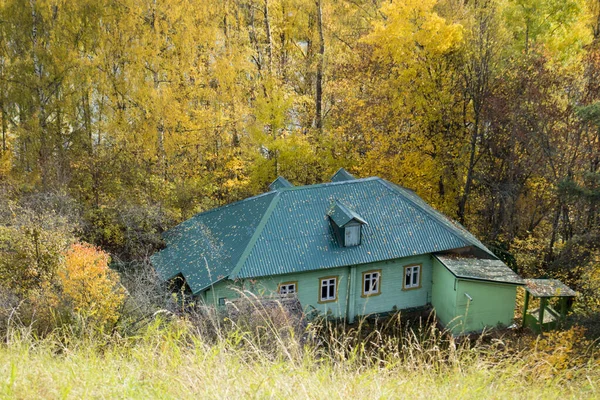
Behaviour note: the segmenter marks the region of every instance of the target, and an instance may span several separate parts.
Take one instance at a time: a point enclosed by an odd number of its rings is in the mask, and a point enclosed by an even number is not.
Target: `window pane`
[[[405,287],[409,287],[411,283],[411,274],[412,270],[411,268],[407,268],[406,271],[405,283]]]
[[[414,267],[412,276],[412,280],[413,286],[418,286],[418,283],[419,271],[418,267]]]
[[[323,285],[321,289],[321,299],[326,299],[327,297],[327,286],[325,285],[325,281],[323,281]]]
[[[335,284],[332,283],[329,287],[329,298],[333,299],[334,297],[335,299]]]
[[[364,285],[364,291],[365,293],[369,291],[370,289],[370,278],[369,280],[368,275],[365,276]]]

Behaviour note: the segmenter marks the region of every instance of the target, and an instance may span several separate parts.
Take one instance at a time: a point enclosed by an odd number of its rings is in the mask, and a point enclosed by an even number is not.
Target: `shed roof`
[[[433,209],[412,191],[376,177],[304,186],[284,187],[222,207],[199,214],[177,226],[165,234],[166,248],[152,256],[152,262],[161,277],[166,280],[181,273],[194,293],[200,292],[221,279],[250,278],[362,264],[471,246],[476,247],[494,257],[485,246],[461,226]],[[341,247],[335,239],[326,214],[334,201],[341,201],[370,224],[362,227],[361,247]]]
[[[436,255],[436,257],[452,274],[458,278],[467,279],[488,281],[492,282],[524,285],[525,281],[500,260],[496,259],[482,259],[470,256],[463,256],[451,254],[449,255]]]
[[[560,281],[555,279],[526,279],[526,290],[536,297],[573,297],[577,295],[577,293]]]

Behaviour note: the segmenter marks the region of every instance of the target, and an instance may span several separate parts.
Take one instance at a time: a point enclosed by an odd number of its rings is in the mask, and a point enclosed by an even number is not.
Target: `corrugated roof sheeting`
[[[290,187],[291,187],[295,186],[288,181],[288,180],[283,177],[280,176],[274,180],[269,186],[270,191],[275,191],[279,189]]]
[[[341,168],[332,176],[331,181],[334,182],[338,182],[352,180],[356,179],[355,177],[346,170],[343,168]]]
[[[475,245],[489,252],[476,238],[433,209],[411,191],[375,177],[299,187],[286,187],[200,214],[181,224],[164,235],[168,246],[152,257],[152,261],[163,280],[182,273],[195,293],[224,278],[247,278],[360,264],[436,252]],[[370,224],[362,226],[362,244],[354,247],[340,247],[335,239],[327,215],[332,203],[340,201]]]
[[[352,181],[345,185],[326,186],[282,191],[278,206],[271,215],[252,251],[242,267],[235,277],[245,278],[360,264],[433,252],[468,246],[470,243],[441,225],[438,221],[397,193],[388,189],[379,179]],[[370,223],[362,228],[362,240],[359,246],[347,248],[339,246],[335,240],[326,217],[327,206],[332,199],[341,200]]]
[[[458,222],[450,219],[446,216],[429,205],[413,191],[388,181],[382,180],[384,184],[388,185],[391,189],[396,190],[408,199],[416,204],[421,209],[451,230],[475,244],[483,250],[494,257],[496,256],[484,246],[480,241]]]
[[[226,276],[232,271],[252,237],[266,210],[277,193],[272,192],[203,213],[199,214],[174,228],[165,237],[167,247],[152,257],[152,262],[163,279],[168,279],[182,273],[191,289],[195,292]]]
[[[359,215],[354,211],[349,208],[338,200],[337,199],[327,213],[330,217],[339,227],[344,227],[349,221],[355,220],[363,225],[368,223]]]

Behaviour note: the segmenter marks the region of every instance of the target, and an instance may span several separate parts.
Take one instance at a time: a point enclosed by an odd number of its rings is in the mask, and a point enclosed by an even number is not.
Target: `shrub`
[[[62,299],[74,312],[78,314],[94,327],[100,329],[114,325],[119,318],[121,307],[125,298],[125,289],[120,285],[118,274],[110,269],[108,265],[110,260],[109,254],[87,243],[75,243],[66,253],[64,267],[58,273],[62,291]]]

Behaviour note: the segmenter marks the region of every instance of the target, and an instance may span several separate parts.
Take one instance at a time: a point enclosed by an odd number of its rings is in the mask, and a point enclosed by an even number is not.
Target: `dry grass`
[[[540,337],[524,333],[491,334],[458,339],[440,330],[430,321],[408,324],[397,315],[383,322],[362,321],[353,327],[316,320],[304,326],[278,302],[261,302],[248,294],[247,303],[236,303],[236,312],[226,317],[203,305],[189,305],[171,302],[171,309],[151,312],[151,318],[137,318],[143,314],[130,313],[119,330],[108,334],[88,329],[84,320],[74,320],[73,324],[61,327],[43,338],[36,338],[34,330],[13,318],[9,325],[4,321],[0,351],[0,398],[190,398],[194,397],[223,398],[471,398],[579,399],[600,397],[600,365],[595,357],[596,344],[584,339],[582,329],[576,328]],[[151,304],[131,308],[153,310]]]
[[[183,317],[156,318],[134,336],[76,336],[68,331],[58,332],[38,340],[24,327],[16,327],[7,331],[6,342],[0,349],[0,398],[189,398],[201,396],[211,398],[471,398],[524,398],[531,399],[598,398],[600,394],[600,366],[593,356],[593,344],[576,339],[580,332],[568,331],[542,338],[525,335],[511,337],[489,336],[458,340],[437,330],[433,324],[403,329],[395,323],[375,329],[345,329],[324,322],[308,325],[305,340],[300,340],[292,331],[284,334],[274,320],[253,320],[253,328],[265,334],[258,335],[247,327],[224,321],[217,337],[201,332],[193,319]],[[391,328],[397,329],[393,335],[385,330]]]

